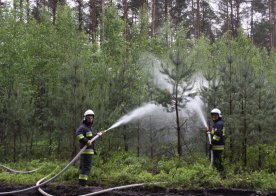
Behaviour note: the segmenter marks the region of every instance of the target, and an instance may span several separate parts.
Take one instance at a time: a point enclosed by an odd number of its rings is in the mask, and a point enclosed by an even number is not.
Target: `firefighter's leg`
[[[92,161],[92,157],[91,155],[83,154],[81,155],[80,164],[80,168],[79,183],[81,186],[85,186],[87,183],[88,178],[91,168]]]
[[[223,164],[222,163],[222,152],[224,151],[218,150],[214,150],[214,165],[222,177],[225,177]]]
[[[214,167],[219,171],[220,160],[219,155],[220,157],[220,151],[216,150],[213,150],[214,162]]]
[[[224,178],[226,177],[226,173],[223,165],[222,155],[223,151],[220,151],[219,155],[218,159],[219,158],[218,170],[219,172],[221,177]]]

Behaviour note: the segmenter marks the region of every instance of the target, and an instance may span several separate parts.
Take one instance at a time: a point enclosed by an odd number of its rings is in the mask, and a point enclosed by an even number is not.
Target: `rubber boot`
[[[79,180],[79,185],[83,187],[87,186],[86,185],[86,180],[80,179]]]

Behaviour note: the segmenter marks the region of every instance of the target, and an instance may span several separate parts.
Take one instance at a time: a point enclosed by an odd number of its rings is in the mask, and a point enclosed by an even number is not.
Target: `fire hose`
[[[106,189],[90,193],[89,193],[82,195],[78,195],[81,196],[89,196],[101,194],[109,192],[116,190],[118,190],[130,188],[145,186],[161,184],[162,183],[156,182],[158,183],[140,183],[127,185],[116,187]],[[40,188],[38,189],[41,194],[45,196],[55,196],[53,195],[52,195],[46,192]],[[41,184],[39,183],[41,182],[47,178],[48,176],[45,177],[39,180],[36,184],[37,185]]]
[[[36,185],[38,185],[45,180],[55,172],[55,169],[53,172],[39,180],[40,181],[37,181]],[[38,190],[42,195],[49,196],[54,196],[47,193],[44,191],[39,187]]]
[[[81,196],[87,196],[96,195],[104,193],[113,191],[114,190],[118,190],[130,188],[138,187],[142,186],[151,185],[161,184],[161,182],[156,182],[154,183],[140,183],[127,185],[116,187],[111,188],[94,192],[82,195],[78,195]],[[42,195],[47,196],[55,196],[46,192],[40,188],[41,184],[42,185],[46,183],[39,184],[42,182],[50,176],[52,174],[49,174],[49,175],[43,178],[38,181],[37,180],[36,186],[38,186],[39,187],[38,190]],[[104,133],[108,131],[109,129],[102,132],[100,133]],[[92,141],[97,140],[93,138]],[[96,136],[98,136],[97,138],[100,136],[98,135]],[[76,155],[75,159],[77,157]],[[49,180],[48,181],[49,183]]]
[[[79,196],[89,196],[96,195],[104,193],[113,191],[114,190],[118,190],[130,188],[139,187],[143,186],[156,185],[161,184],[161,182],[158,182],[154,183],[140,183],[127,185],[123,186],[115,187],[99,191],[95,192],[82,195]]]
[[[28,191],[34,189],[38,188],[52,181],[65,172],[79,157],[82,153],[87,147],[88,146],[84,146],[79,152],[71,161],[72,162],[68,162],[70,163],[64,167],[60,172],[51,178],[45,181],[40,184],[30,187],[24,189],[18,190],[7,192],[0,192],[0,195],[7,195],[20,193]],[[97,134],[91,141],[93,142],[94,141],[100,137],[101,136]],[[103,133],[107,132],[107,130],[102,132]],[[49,176],[44,177],[46,178],[42,178],[45,179]]]
[[[210,149],[210,165],[211,169],[213,165],[213,151],[214,150]],[[207,133],[208,137],[209,143],[210,146],[211,144],[211,134],[209,130]]]
[[[138,114],[140,114],[140,115],[150,111],[154,109],[153,104],[147,104],[142,107],[140,107],[134,110],[130,113],[122,117],[114,124],[108,129],[104,131],[100,132],[102,134],[98,134],[93,138],[92,138],[91,142],[95,141],[98,138],[104,133],[112,129],[128,122],[132,120]],[[0,195],[6,195],[19,193],[34,189],[39,188],[44,185],[50,182],[66,171],[77,159],[87,147],[88,146],[84,146],[69,164],[63,168],[60,172],[51,178],[43,182],[42,181],[48,177],[49,175],[42,179],[34,186],[27,188],[19,190],[17,190],[9,192],[0,192]],[[142,109],[146,111],[142,112],[141,111]],[[137,116],[140,117],[139,115]],[[42,183],[40,184],[41,181]]]
[[[2,167],[6,169],[7,170],[12,173],[16,173],[25,174],[32,173],[40,169],[40,168],[35,169],[30,171],[23,171],[15,170],[1,164],[0,163],[0,167]]]
[[[111,188],[95,192],[86,194],[84,195],[80,195],[83,196],[87,196],[96,195],[108,192],[115,190],[125,189],[127,188],[131,188],[143,186],[148,185],[145,183],[137,183],[139,184],[134,184],[122,186]]]
[[[48,194],[48,193],[44,191],[39,187],[38,190],[42,195],[48,196],[52,196],[54,195]],[[38,181],[37,180],[36,186],[40,185],[41,181],[42,182],[50,176],[50,173],[49,175],[44,177]]]

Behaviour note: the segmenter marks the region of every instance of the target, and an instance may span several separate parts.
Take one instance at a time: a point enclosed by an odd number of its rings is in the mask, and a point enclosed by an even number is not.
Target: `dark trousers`
[[[80,168],[79,183],[80,185],[85,186],[87,182],[89,174],[91,169],[92,163],[92,155],[88,154],[82,154],[80,158]]]
[[[220,150],[213,150],[214,166],[219,172],[220,174],[224,174],[224,168],[222,162],[222,152],[224,151]]]

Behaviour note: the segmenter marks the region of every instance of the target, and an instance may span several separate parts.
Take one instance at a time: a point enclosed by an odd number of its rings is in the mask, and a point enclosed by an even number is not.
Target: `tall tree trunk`
[[[123,135],[124,149],[127,153],[128,150],[128,142],[127,133],[126,126],[123,126]]]
[[[90,0],[89,5],[90,3],[90,15],[91,19],[90,28],[90,35],[92,39],[92,42],[95,43],[96,39],[97,23],[97,16],[96,11],[97,13],[96,4],[96,0]]]
[[[240,4],[241,4],[240,0],[236,0],[236,21],[235,26],[236,32],[240,26],[241,22],[240,21]]]
[[[124,13],[125,29],[125,33],[124,31],[125,36],[125,40],[127,41],[125,49],[125,53],[124,60],[125,68],[128,64],[128,58],[129,48],[130,40],[129,40],[130,38],[128,30],[128,4],[127,0],[125,0],[124,5]]]
[[[193,27],[194,35],[196,38],[196,28],[195,15],[194,1],[195,0],[192,0],[192,21]]]
[[[58,143],[57,146],[57,155],[60,155],[61,153],[61,140],[60,139],[56,142]]]
[[[247,105],[246,107],[247,101],[247,93],[246,88],[245,86],[244,93],[244,94],[242,102],[242,108],[243,124],[243,134],[242,141],[243,139],[242,143],[243,164],[244,168],[246,168],[247,164],[247,121],[246,117],[247,111],[246,109]]]
[[[156,0],[152,0],[152,16],[151,31],[151,37],[154,37],[155,33],[155,29],[156,17]]]
[[[75,80],[73,86],[73,98],[74,102],[72,114],[73,121],[72,128],[72,143],[71,141],[72,150],[71,157],[75,157],[73,156],[75,155],[77,150],[76,143],[76,138],[75,134],[76,128],[77,125],[76,125],[78,113],[77,102],[78,95],[77,94],[77,83],[78,85],[77,76],[77,70],[79,66],[77,64],[75,65],[74,66],[74,76]]]
[[[108,152],[111,152],[111,139],[109,137],[108,142]]]
[[[181,21],[181,16],[182,8],[180,2],[184,0],[175,0],[174,4],[175,2],[175,9],[176,11],[175,16],[176,14],[175,19],[175,25],[177,28],[180,24],[182,20]]]
[[[149,137],[150,141],[150,156],[152,160],[153,158],[153,137],[152,124],[151,115],[150,117],[150,139]]]
[[[230,45],[229,51],[230,53],[228,58],[229,68],[230,76],[229,78],[230,82],[229,80],[230,85],[229,98],[229,116],[231,117],[233,114],[233,110],[232,112],[233,106],[232,89],[233,89],[232,86],[232,60],[233,62],[232,57],[232,42],[231,44],[232,39],[231,38],[230,43],[229,47]],[[229,137],[230,139],[229,144],[230,152],[230,156],[229,157],[231,163],[233,159],[234,150],[233,145],[233,135],[232,130],[233,128],[231,124],[230,123],[229,130]]]
[[[165,14],[164,13],[165,17],[165,23],[169,22],[169,16],[170,4],[171,0],[165,0],[164,10]],[[171,38],[168,31],[167,31],[165,36],[166,38],[166,42],[168,47],[169,46],[171,45],[171,41],[170,38]]]
[[[275,4],[276,4],[274,0],[270,0],[269,3],[269,14],[270,30],[270,49],[273,50],[271,49],[275,48],[276,40],[275,36],[276,36],[276,9],[275,11],[276,7]]]
[[[196,15],[196,38],[199,38],[201,29],[200,28],[200,20],[201,22],[200,15],[200,2],[199,1],[201,0],[197,0],[197,4]]]
[[[17,2],[19,1],[13,1],[13,8],[16,12],[14,14],[14,18],[16,21],[17,17],[17,11],[15,10],[19,9],[17,7]]]
[[[164,9],[165,18],[165,22],[167,22],[168,18],[168,10],[169,4],[169,0],[165,0],[165,6],[164,4],[165,8],[164,6],[165,11]]]
[[[229,2],[228,1],[230,0],[228,0],[226,4],[227,14],[226,12],[227,16],[226,26],[228,27],[226,27],[227,29],[225,30],[229,31],[231,29],[230,24],[231,24],[230,21],[231,15],[229,18]]]
[[[16,134],[14,130],[13,139],[13,162],[16,162]]]
[[[34,129],[31,129],[30,141],[29,148],[29,152],[32,153],[33,144],[34,138]]]
[[[43,9],[46,10],[46,7],[47,7],[47,1],[46,0],[43,0]],[[40,8],[41,7],[39,1],[37,0],[38,3]],[[49,8],[49,7],[48,7]],[[49,9],[48,9],[49,10]]]
[[[250,32],[250,37],[253,44],[254,42],[254,17],[253,19],[254,15],[254,4],[252,0],[251,5],[251,16],[250,29],[251,29]]]
[[[23,21],[23,0],[19,0],[19,15],[20,21]]]
[[[140,154],[140,123],[138,122],[137,136],[137,155],[139,158]]]
[[[7,119],[5,116],[4,123],[3,138],[2,142],[3,141],[4,154],[10,154],[9,149],[9,142],[7,141],[8,137],[7,139],[7,134],[8,124]]]
[[[236,36],[235,29],[234,15],[233,6],[233,2],[234,1],[230,0],[230,21],[232,33],[232,37],[233,35],[235,37]]]
[[[273,45],[272,48],[274,49],[276,46],[276,2],[274,1],[272,1],[272,8],[273,12],[272,10],[273,22],[273,29],[272,38],[273,42],[272,40]]]
[[[100,27],[101,25],[100,32],[100,42],[103,43],[104,41],[104,23],[105,9],[105,0],[101,0],[101,7],[100,22]]]
[[[56,16],[57,4],[57,0],[53,0],[53,5],[52,9],[53,15],[53,25],[57,24],[56,23]]]
[[[30,4],[29,0],[26,0],[27,6],[27,14],[26,12],[27,18],[27,22],[29,22],[30,16]]]
[[[2,6],[5,4],[0,0],[0,1],[0,20],[2,17]]]
[[[52,139],[52,128],[51,127],[48,129],[49,133],[49,142],[48,155],[51,156],[52,152],[52,142],[53,144]]]
[[[259,139],[260,141],[259,140],[258,151],[259,155],[258,156],[258,168],[262,168],[263,155],[264,154],[262,148],[263,139],[262,134],[262,128],[260,124],[258,124]],[[262,108],[261,105],[261,92],[259,89],[258,102],[258,108],[260,112]]]
[[[79,31],[82,31],[83,27],[83,12],[82,7],[83,9],[83,0],[77,0],[78,4],[78,18],[79,28],[78,26]]]
[[[124,145],[124,149],[127,153],[128,149],[127,136],[125,132],[123,135]]]
[[[200,23],[200,27],[201,31],[200,35],[203,34],[208,34],[208,31],[205,32],[205,14],[206,14],[205,11],[205,7],[202,2],[201,6],[202,4],[201,8],[202,6],[202,18]],[[206,28],[207,30],[208,28],[209,27]]]
[[[124,14],[123,14],[125,25],[125,30],[124,35],[125,33],[125,39],[128,40],[128,4],[127,0],[125,0],[124,3]]]
[[[176,126],[177,132],[177,151],[179,156],[182,156],[182,149],[181,142],[180,127],[181,129],[179,119],[178,103],[178,89],[177,91],[178,87],[178,84],[176,84],[175,97],[176,97],[175,100],[175,104],[176,120],[176,124],[177,128]]]

